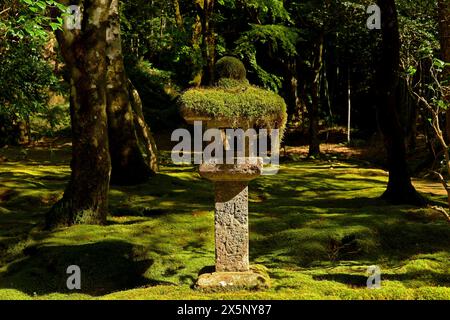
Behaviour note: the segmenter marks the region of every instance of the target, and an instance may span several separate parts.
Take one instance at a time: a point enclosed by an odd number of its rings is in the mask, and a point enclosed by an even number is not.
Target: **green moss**
[[[244,90],[249,87],[250,84],[248,80],[246,79],[242,80],[238,80],[227,78],[220,78],[215,86],[226,89],[232,89],[241,88],[241,90]]]
[[[208,117],[212,119],[226,119],[238,126],[240,122],[246,121],[255,123],[256,127],[284,129],[287,117],[286,112],[286,104],[283,98],[273,92],[264,90],[247,84],[231,87],[198,88],[190,89],[183,94],[180,99],[183,116],[189,115],[196,117]]]
[[[25,196],[35,199],[47,199],[49,195],[62,193],[69,177],[69,159],[63,163],[47,163],[42,158],[40,162],[7,162],[0,167],[0,188],[1,206],[8,210],[0,211],[0,299],[373,299],[450,299],[450,230],[445,220],[430,215],[427,209],[418,209],[407,206],[391,206],[377,199],[385,189],[388,175],[382,170],[362,168],[348,163],[336,162],[306,161],[284,163],[278,176],[264,176],[252,182],[249,187],[250,263],[267,266],[272,288],[262,292],[240,290],[228,293],[202,293],[192,289],[200,269],[214,263],[214,192],[209,182],[201,180],[192,166],[162,166],[161,173],[143,185],[111,188],[110,207],[117,215],[109,217],[107,226],[78,225],[49,232],[41,229],[45,213],[53,202],[42,201],[38,206],[23,201]],[[73,263],[82,268],[82,289],[75,294],[65,288],[66,268]],[[382,272],[380,290],[366,289],[368,265],[379,265]],[[440,185],[426,180],[415,180],[420,191],[440,190]],[[433,200],[446,202],[445,192],[433,195]],[[11,153],[8,157],[14,159],[13,148],[0,149],[0,154]],[[342,247],[334,255],[333,242]],[[353,236],[356,242],[346,240]]]
[[[226,78],[238,80],[246,80],[246,70],[244,65],[239,59],[230,56],[226,56],[218,60],[215,66],[216,78],[219,79]]]

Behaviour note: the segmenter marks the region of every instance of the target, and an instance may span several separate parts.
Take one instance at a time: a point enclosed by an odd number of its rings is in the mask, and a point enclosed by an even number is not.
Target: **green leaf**
[[[36,5],[43,10],[45,10],[47,5],[46,4],[44,1],[38,1],[37,0]]]
[[[68,7],[58,2],[55,3],[55,4],[58,9],[63,12],[66,12]]]
[[[447,110],[449,106],[448,105],[445,101],[441,100],[437,100],[437,104],[440,109]]]
[[[435,58],[433,61],[433,65],[438,68],[443,69],[445,67],[446,63],[443,61],[439,59]]]
[[[51,24],[50,22],[50,27],[51,27],[53,31],[60,29],[60,25],[61,24],[52,22]]]
[[[415,67],[411,66],[410,65],[407,71],[408,74],[412,76],[416,74],[417,70]]]

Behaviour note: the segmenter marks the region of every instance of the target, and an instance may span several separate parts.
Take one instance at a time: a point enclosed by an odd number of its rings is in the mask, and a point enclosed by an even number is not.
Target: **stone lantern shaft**
[[[249,239],[248,216],[248,183],[259,176],[262,172],[263,162],[262,158],[241,158],[241,162],[236,160],[234,164],[227,164],[205,163],[201,165],[199,169],[200,175],[214,183],[215,197],[215,257],[216,255],[215,268],[216,272],[243,272],[249,270]]]
[[[215,268],[217,272],[240,272],[249,270],[249,242],[248,219],[248,181],[215,181],[215,251],[216,257]]]

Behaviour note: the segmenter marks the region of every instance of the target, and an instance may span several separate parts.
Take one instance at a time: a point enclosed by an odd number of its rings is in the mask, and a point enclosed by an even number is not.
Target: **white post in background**
[[[351,91],[350,72],[350,66],[348,69],[348,115],[347,134],[347,142],[350,143],[351,139]]]

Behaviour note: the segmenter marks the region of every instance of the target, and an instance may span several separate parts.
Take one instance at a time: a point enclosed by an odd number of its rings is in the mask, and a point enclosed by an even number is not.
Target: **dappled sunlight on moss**
[[[137,186],[110,188],[110,215],[107,226],[79,225],[50,232],[42,230],[44,213],[61,196],[70,173],[69,165],[32,165],[26,162],[10,162],[0,167],[0,263],[0,298],[71,299],[112,298],[123,299],[418,299],[450,299],[450,230],[444,220],[427,209],[404,206],[390,206],[379,199],[388,178],[383,170],[361,168],[353,164],[310,161],[285,163],[277,176],[264,176],[252,182],[249,189],[251,263],[269,266],[273,287],[265,292],[201,293],[191,288],[201,268],[214,264],[214,194],[212,184],[200,178],[193,166],[163,166],[162,171],[148,182]],[[65,268],[71,264],[79,264],[86,273],[81,292],[74,294],[65,289]],[[379,265],[382,270],[382,290],[365,289],[366,271],[368,265]],[[442,194],[433,194],[433,200],[445,200]],[[429,186],[429,182],[420,180],[419,186]]]

